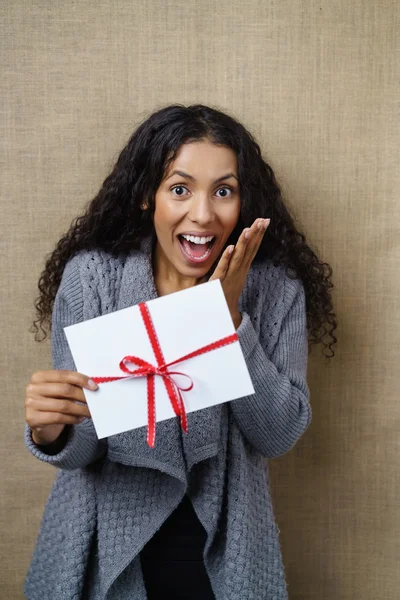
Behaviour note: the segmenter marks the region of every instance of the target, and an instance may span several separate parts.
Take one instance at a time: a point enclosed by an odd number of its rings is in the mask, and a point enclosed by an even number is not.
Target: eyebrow
[[[176,170],[174,170],[171,174],[167,179],[167,180],[171,178],[172,176],[176,174],[182,177],[184,177],[194,182],[196,181],[194,177],[182,171]],[[226,179],[228,179],[232,177],[236,179],[238,182],[238,178],[232,173],[229,173],[215,180],[213,183],[214,184],[218,183]]]

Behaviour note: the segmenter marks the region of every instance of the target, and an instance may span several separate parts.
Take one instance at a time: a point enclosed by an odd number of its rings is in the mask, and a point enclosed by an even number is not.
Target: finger
[[[67,398],[71,400],[75,400],[86,403],[86,399],[83,392],[82,388],[69,383],[50,383],[46,382],[39,384],[28,384],[26,389],[27,395],[31,395],[55,398]]]
[[[249,257],[252,251],[258,231],[257,224],[262,219],[256,219],[251,226],[251,227],[244,229],[238,241],[234,254],[236,258],[236,261],[232,260],[232,269],[228,272],[231,274],[235,269],[235,271],[242,267],[248,269]]]
[[[270,223],[270,219],[257,219],[252,227],[252,235],[250,243],[248,245],[248,250],[245,257],[244,261],[247,267],[249,267],[257,253],[259,249],[265,233]]]
[[[231,245],[226,248],[221,257],[214,272],[210,278],[210,281],[217,279],[223,280],[227,272],[234,248],[235,246]]]
[[[92,386],[91,381],[89,377],[81,373],[75,371],[63,370],[49,370],[45,371],[39,371],[33,374],[31,378],[31,383],[41,383],[45,382],[62,383],[68,383],[93,390],[98,387],[94,381]]]
[[[247,263],[251,262],[257,252],[263,238],[265,231],[265,219],[259,218],[254,221],[251,227],[251,232],[249,241],[244,261]]]
[[[233,255],[230,261],[228,269],[229,274],[231,274],[238,270],[242,262],[245,255],[247,246],[251,236],[250,228],[245,228],[239,237],[234,250]]]
[[[27,416],[26,420],[32,429],[37,428],[43,427],[47,425],[70,424],[76,424],[81,423],[84,419],[78,416],[63,413],[51,412],[39,412],[32,416]]]
[[[35,397],[29,397],[25,403],[27,410],[31,411],[47,413],[57,413],[82,417],[91,417],[89,409],[86,405],[77,404],[68,400],[55,399]]]

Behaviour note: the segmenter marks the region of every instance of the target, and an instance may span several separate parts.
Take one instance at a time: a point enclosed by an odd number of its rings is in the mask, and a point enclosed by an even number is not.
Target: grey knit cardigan
[[[56,477],[45,507],[40,529],[24,586],[25,596],[30,600],[146,600],[146,595],[140,563],[140,551],[187,493],[207,534],[204,559],[216,600],[287,600],[288,594],[277,526],[270,495],[267,458],[277,457],[289,451],[304,433],[311,421],[310,393],[306,380],[308,352],[304,287],[300,280],[289,278],[283,266],[274,267],[270,259],[252,266],[239,305],[243,319],[237,331],[256,394],[188,414],[188,434],[182,433],[178,418],[157,423],[156,448],[147,446],[145,427],[98,440],[91,419],[68,428],[67,442],[59,454],[51,455],[33,442],[29,426],[25,423],[25,444],[35,457],[57,468]],[[54,369],[76,370],[64,333],[63,327],[157,297],[152,270],[150,238],[143,241],[140,248],[118,259],[102,251],[80,251],[67,263],[55,301],[52,320],[52,346]]]

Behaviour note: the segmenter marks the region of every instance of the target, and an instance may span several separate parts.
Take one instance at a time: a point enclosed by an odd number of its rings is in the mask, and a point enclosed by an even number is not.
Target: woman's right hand
[[[86,417],[91,417],[82,388],[86,388],[92,391],[98,388],[97,384],[81,373],[65,370],[35,371],[26,387],[25,410],[25,418],[32,431],[32,440],[39,445],[47,445],[56,441],[67,424],[78,424]],[[77,404],[73,401],[81,401],[84,405]]]

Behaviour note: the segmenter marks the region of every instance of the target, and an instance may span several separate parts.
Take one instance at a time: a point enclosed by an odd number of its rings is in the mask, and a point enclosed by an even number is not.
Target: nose
[[[214,220],[214,212],[212,202],[208,196],[204,194],[199,194],[193,196],[191,200],[190,205],[188,216],[191,221],[203,227],[210,223]]]

